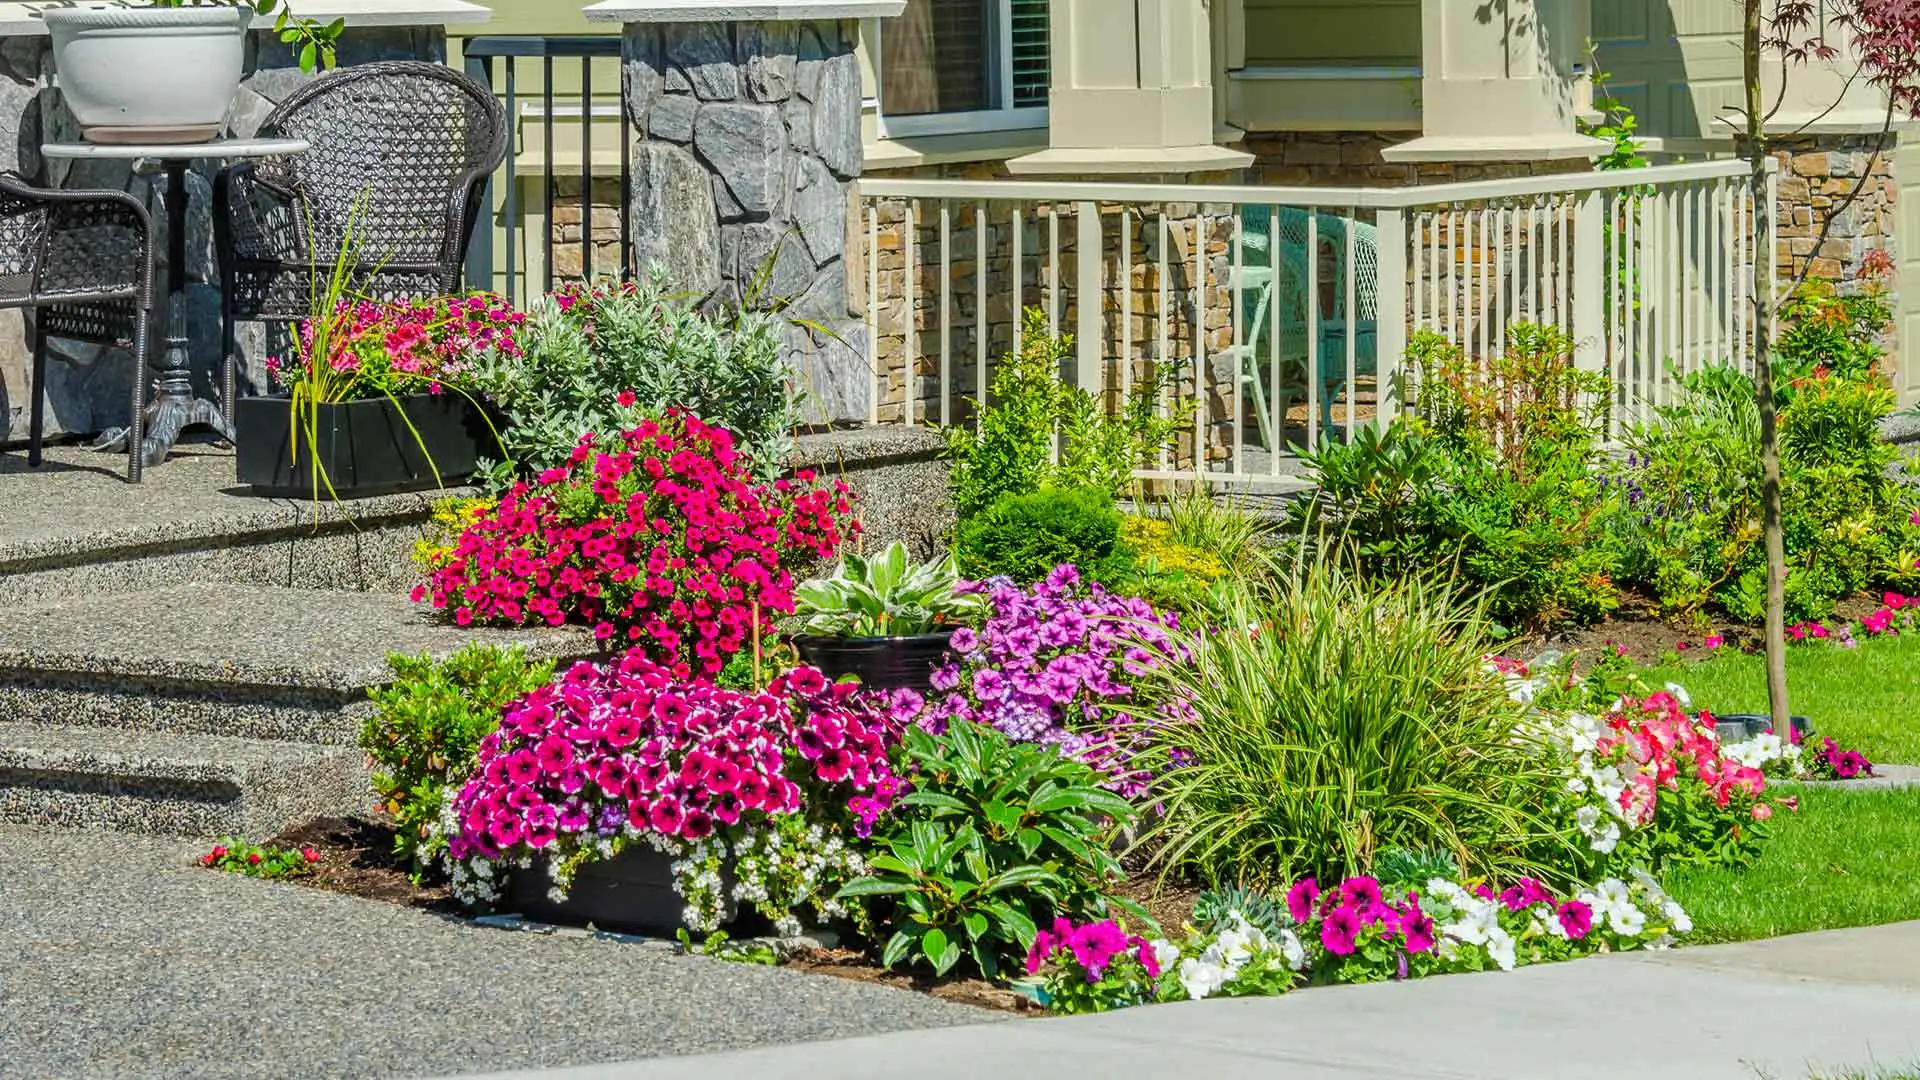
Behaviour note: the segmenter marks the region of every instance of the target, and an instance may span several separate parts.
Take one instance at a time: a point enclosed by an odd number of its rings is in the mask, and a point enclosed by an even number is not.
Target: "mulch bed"
[[[321,818],[289,830],[267,842],[271,847],[312,848],[319,857],[311,874],[284,879],[288,883],[465,918],[467,909],[454,898],[446,882],[430,880],[422,886],[412,883],[404,861],[394,853],[394,830],[391,823],[365,818]],[[911,990],[954,1003],[1008,1012],[1038,1014],[1044,1010],[1033,1000],[978,978],[935,978],[928,974],[892,972],[878,966],[865,954],[851,949],[827,949],[803,954],[780,965],[789,969]]]
[[[1724,647],[1744,652],[1761,652],[1765,647],[1764,629],[1715,619],[1691,620],[1657,615],[1649,599],[1629,594],[1617,612],[1592,626],[1517,637],[1501,650],[1504,655],[1525,661],[1547,650],[1577,653],[1576,665],[1581,668],[1624,647],[1626,656],[1640,664],[1659,664],[1670,653],[1694,654],[1710,636],[1720,636]],[[1840,601],[1828,624],[1855,621],[1881,607],[1881,595],[1863,593]]]

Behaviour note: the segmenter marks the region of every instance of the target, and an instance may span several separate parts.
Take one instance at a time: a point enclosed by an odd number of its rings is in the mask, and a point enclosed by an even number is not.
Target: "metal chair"
[[[1243,208],[1239,239],[1242,269],[1234,285],[1250,318],[1239,354],[1231,359],[1239,366],[1239,379],[1254,398],[1261,435],[1270,448],[1279,446],[1266,395],[1269,351],[1281,367],[1279,414],[1284,419],[1296,384],[1304,391],[1307,377],[1307,276],[1318,262],[1332,267],[1332,284],[1319,290],[1320,312],[1316,322],[1315,372],[1321,381],[1320,420],[1323,437],[1333,431],[1332,406],[1347,387],[1348,275],[1352,272],[1355,306],[1354,341],[1355,377],[1377,374],[1378,231],[1369,223],[1354,222],[1354,266],[1347,265],[1346,219],[1338,214],[1313,214],[1318,259],[1307,257],[1309,213],[1298,208],[1280,207],[1277,220],[1266,205]],[[1271,337],[1275,314],[1279,325],[1279,339],[1263,348],[1263,339]],[[1270,245],[1275,232],[1280,242],[1279,259],[1273,260]],[[1274,282],[1271,263],[1278,261],[1281,280]]]
[[[486,181],[506,157],[509,133],[505,111],[489,88],[453,69],[424,61],[395,61],[346,67],[316,79],[284,100],[261,125],[259,138],[302,138],[312,147],[306,154],[234,164],[216,175],[213,198],[216,249],[221,267],[225,408],[232,411],[236,323],[241,320],[295,322],[311,315],[317,274],[323,283],[343,257],[351,260],[354,289],[367,296],[388,300],[449,294],[460,290],[462,265],[473,228],[482,215]]]
[[[33,311],[28,465],[42,465],[47,339],[57,337],[132,348],[135,364],[128,433],[129,480],[139,482],[150,347],[154,272],[149,212],[137,198],[121,191],[41,189],[12,172],[0,173],[0,308]]]

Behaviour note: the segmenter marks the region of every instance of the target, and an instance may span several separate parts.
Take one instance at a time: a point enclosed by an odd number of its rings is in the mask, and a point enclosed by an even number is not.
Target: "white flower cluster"
[[[1693,925],[1690,917],[1650,874],[1637,868],[1631,872],[1632,883],[1612,877],[1578,892],[1575,898],[1591,909],[1595,932],[1604,931],[1620,939],[1634,939],[1648,935],[1650,923],[1656,931],[1644,946],[1653,949],[1667,948],[1673,943],[1673,935],[1691,932]]]
[[[1281,962],[1291,971],[1299,972],[1307,966],[1307,954],[1302,942],[1291,929],[1281,929],[1277,938],[1271,938],[1237,911],[1230,913],[1230,924],[1194,955],[1181,960],[1182,950],[1171,942],[1157,941],[1151,945],[1162,971],[1178,962],[1174,970],[1188,999],[1201,1000],[1213,995],[1236,981],[1250,965],[1258,961]]]
[[[1586,713],[1572,713],[1547,719],[1544,729],[1547,738],[1571,763],[1565,790],[1579,802],[1574,811],[1574,824],[1596,854],[1612,853],[1625,832],[1638,824],[1624,801],[1632,775],[1630,763],[1614,764],[1597,759],[1597,742],[1608,730],[1600,718]]]
[[[1435,923],[1439,934],[1436,947],[1442,959],[1455,960],[1461,955],[1463,945],[1481,947],[1502,971],[1512,971],[1517,964],[1517,943],[1510,933],[1500,925],[1501,904],[1496,900],[1481,898],[1454,882],[1435,877],[1428,882],[1424,896],[1430,901],[1437,901],[1454,915],[1451,921]]]
[[[1746,767],[1758,769],[1770,775],[1798,778],[1806,776],[1809,770],[1804,760],[1801,747],[1784,741],[1773,732],[1766,732],[1740,742],[1723,744],[1722,753],[1726,758]]]
[[[735,883],[732,894],[736,900],[752,904],[775,921],[776,930],[784,936],[797,936],[803,929],[793,910],[807,904],[822,918],[842,918],[849,912],[833,895],[842,884],[866,872],[866,862],[835,833],[816,823],[803,825],[798,818],[782,819],[773,829],[749,830],[735,847]]]

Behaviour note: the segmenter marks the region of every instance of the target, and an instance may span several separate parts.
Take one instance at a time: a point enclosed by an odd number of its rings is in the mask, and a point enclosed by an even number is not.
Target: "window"
[[[1048,0],[908,0],[901,16],[878,21],[878,46],[874,59],[878,77],[881,130],[884,135],[913,135],[1045,126],[1049,84]]]

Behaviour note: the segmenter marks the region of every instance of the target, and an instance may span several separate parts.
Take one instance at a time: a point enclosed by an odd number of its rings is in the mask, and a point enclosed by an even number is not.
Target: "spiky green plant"
[[[1317,545],[1288,557],[1277,581],[1223,587],[1218,621],[1176,639],[1186,658],[1159,665],[1163,689],[1190,702],[1196,715],[1167,744],[1185,763],[1160,769],[1150,799],[1164,814],[1139,842],[1161,873],[1188,872],[1205,881],[1275,889],[1310,874],[1323,880],[1372,871],[1377,854],[1391,847],[1449,852],[1468,873],[1508,878],[1528,874],[1558,880],[1556,852],[1567,851],[1563,825],[1550,815],[1563,779],[1545,749],[1515,733],[1524,712],[1482,668],[1490,646],[1483,599],[1462,597],[1448,584],[1419,577],[1371,584],[1352,573],[1340,548]]]

